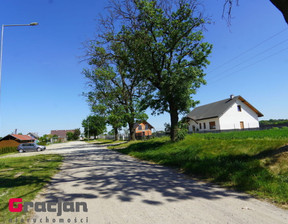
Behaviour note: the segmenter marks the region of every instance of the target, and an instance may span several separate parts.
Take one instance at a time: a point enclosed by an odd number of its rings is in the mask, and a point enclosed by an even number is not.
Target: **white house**
[[[191,111],[186,117],[188,121],[189,125],[189,132],[197,132],[214,131],[225,130],[248,129],[252,129],[259,128],[259,124],[258,117],[262,117],[264,115],[260,112],[243,98],[244,97],[239,96],[235,96],[231,95],[230,98],[198,107]]]

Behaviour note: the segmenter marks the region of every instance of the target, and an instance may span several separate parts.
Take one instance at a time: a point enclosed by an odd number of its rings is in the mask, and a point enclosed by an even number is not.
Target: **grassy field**
[[[160,164],[176,167],[187,174],[219,184],[223,186],[243,191],[251,194],[259,198],[266,199],[288,209],[288,145],[288,129],[273,129],[275,130],[233,132],[209,134],[195,134],[186,136],[185,140],[174,143],[170,142],[168,137],[157,138],[143,142],[138,141],[122,144],[119,150],[117,146],[111,147],[118,151],[144,160],[148,160]]]
[[[27,157],[5,158],[0,158],[0,223],[8,223],[9,219],[14,219],[23,215],[23,212],[19,213],[13,213],[8,210],[8,202],[10,198],[22,198],[24,202],[28,202],[33,200],[38,193],[49,181],[53,175],[57,172],[63,158],[59,155],[38,155],[36,156]]]

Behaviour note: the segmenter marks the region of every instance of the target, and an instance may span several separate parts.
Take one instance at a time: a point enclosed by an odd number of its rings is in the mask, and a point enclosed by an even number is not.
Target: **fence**
[[[114,140],[115,138],[115,136],[113,135],[101,135],[97,136],[97,139],[103,139]],[[125,135],[120,135],[122,134],[118,135],[119,140],[121,140],[125,141],[129,140],[129,136]]]

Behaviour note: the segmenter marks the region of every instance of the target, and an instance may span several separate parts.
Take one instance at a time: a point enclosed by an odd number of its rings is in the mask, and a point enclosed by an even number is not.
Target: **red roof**
[[[22,140],[36,140],[34,138],[27,135],[20,135],[13,134],[11,135],[17,139]]]

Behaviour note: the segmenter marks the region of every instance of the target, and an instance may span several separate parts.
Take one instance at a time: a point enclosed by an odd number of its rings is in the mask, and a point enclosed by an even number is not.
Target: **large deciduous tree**
[[[200,13],[197,13],[195,1],[180,0],[175,3],[170,1],[126,0],[123,4],[113,1],[113,15],[116,15],[123,25],[118,33],[113,35],[113,40],[121,44],[127,54],[127,59],[122,65],[125,70],[134,72],[129,74],[137,77],[146,83],[147,88],[145,92],[145,97],[142,101],[142,106],[152,108],[154,112],[158,114],[166,112],[170,113],[171,129],[170,136],[172,141],[177,141],[179,115],[186,112],[198,102],[192,99],[192,95],[196,93],[196,89],[200,87],[201,84],[205,84],[203,69],[209,63],[207,58],[211,51],[212,45],[202,42],[203,38],[202,29],[205,22]]]
[[[93,112],[99,113],[105,116],[108,123],[112,125],[115,135],[115,140],[117,140],[118,130],[127,123],[129,128],[130,136],[129,136],[131,140],[135,140],[135,132],[134,125],[137,120],[147,119],[148,117],[140,107],[140,101],[144,95],[140,93],[146,89],[143,81],[139,79],[136,75],[132,75],[133,71],[129,71],[124,68],[123,65],[127,59],[127,52],[122,48],[121,43],[110,40],[110,37],[105,36],[101,36],[101,41],[90,41],[88,58],[91,69],[85,69],[84,72],[85,77],[89,80],[90,91],[86,94],[88,101],[90,104]]]

